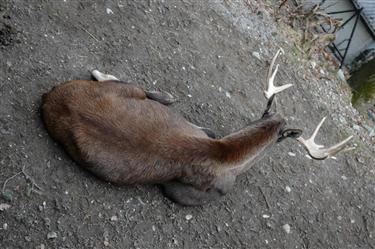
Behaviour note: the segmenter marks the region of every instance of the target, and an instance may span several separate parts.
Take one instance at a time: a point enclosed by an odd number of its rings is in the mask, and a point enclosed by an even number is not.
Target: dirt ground
[[[340,89],[335,93],[328,92],[328,86],[333,86],[335,81],[317,80],[323,89],[321,93],[305,78],[313,73],[292,53],[292,45],[282,34],[282,28],[263,12],[255,12],[241,1],[200,1],[196,0],[166,1],[140,1],[0,0],[0,180],[3,196],[0,200],[0,248],[238,248],[375,248],[375,174],[374,151],[371,146],[356,138],[357,150],[323,161],[314,161],[306,157],[303,149],[293,141],[286,141],[276,146],[273,151],[238,179],[234,191],[218,201],[204,207],[181,207],[164,198],[156,186],[116,187],[99,180],[77,166],[47,134],[42,124],[38,110],[42,94],[61,82],[74,79],[90,79],[90,71],[95,68],[115,75],[124,80],[153,89],[162,89],[170,92],[180,100],[172,106],[195,124],[212,128],[221,136],[237,130],[258,117],[265,106],[265,100],[262,93],[269,60],[281,45],[287,54],[280,61],[280,72],[277,77],[278,84],[293,83],[294,87],[278,97],[279,110],[288,118],[289,126],[304,128],[306,137],[325,114],[329,116],[320,133],[319,142],[330,145],[347,136],[352,124],[336,122],[334,118],[338,111],[326,103],[335,96],[344,96]],[[258,51],[260,59],[252,55]]]

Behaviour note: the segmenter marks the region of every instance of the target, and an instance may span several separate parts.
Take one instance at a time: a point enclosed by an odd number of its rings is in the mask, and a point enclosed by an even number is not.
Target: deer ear
[[[280,138],[278,139],[278,143],[279,142],[285,139],[286,138],[293,138],[295,139],[301,136],[302,134],[302,130],[298,129],[284,129],[286,130],[282,131]]]

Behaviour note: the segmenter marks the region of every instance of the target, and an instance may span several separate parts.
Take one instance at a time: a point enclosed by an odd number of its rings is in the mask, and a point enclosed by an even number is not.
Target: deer
[[[268,87],[264,94],[267,100],[266,108],[259,119],[251,122],[246,127],[218,139],[211,129],[194,125],[168,106],[177,100],[168,92],[148,90],[120,80],[112,75],[93,70],[91,75],[98,81],[82,80],[72,80],[57,86],[42,96],[41,113],[47,131],[52,138],[62,145],[65,150],[75,162],[101,179],[116,185],[155,184],[160,185],[164,196],[179,204],[189,206],[204,205],[220,198],[232,190],[237,176],[244,173],[268,153],[272,147],[287,138],[298,141],[313,159],[322,160],[333,156],[342,151],[350,150],[348,143],[352,136],[328,148],[315,143],[315,138],[325,119],[320,122],[310,138],[306,139],[302,138],[302,130],[286,128],[286,121],[275,109],[274,99],[277,94],[293,85],[274,86],[274,80],[280,64],[274,66],[276,59],[284,51],[280,48],[273,58],[268,69],[267,80]]]

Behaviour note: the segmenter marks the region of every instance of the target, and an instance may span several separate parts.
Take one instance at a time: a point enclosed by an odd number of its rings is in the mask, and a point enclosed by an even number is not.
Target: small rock
[[[0,206],[0,211],[4,211],[10,208],[12,206],[10,205],[5,203],[1,203]]]
[[[7,222],[6,224],[5,222],[3,225],[3,230],[7,230],[8,226]]]
[[[288,234],[291,232],[291,228],[289,224],[284,224],[282,227],[284,231]]]
[[[344,73],[340,68],[337,73],[337,77],[342,81],[345,81],[345,77]]]
[[[305,156],[305,157],[312,160],[311,155],[310,157],[307,153]]]
[[[231,98],[231,94],[230,93],[226,91],[225,93],[226,97]]]
[[[114,13],[110,8],[106,8],[106,13],[109,14],[114,14]]]
[[[361,130],[361,127],[358,125],[354,124],[353,127],[354,130],[359,131]]]
[[[43,244],[42,244],[38,246],[37,245],[36,249],[45,249],[45,245]]]
[[[356,158],[359,163],[364,164],[365,162],[363,158],[362,157],[358,157]]]
[[[176,238],[172,238],[172,240],[173,244],[178,245],[178,240]]]
[[[114,215],[114,216],[111,217],[111,221],[118,221],[118,217]]]
[[[268,220],[270,221],[266,222],[266,226],[269,228],[274,229],[275,228],[275,224],[272,220]]]
[[[192,219],[193,217],[193,216],[189,214],[185,216],[185,219],[188,221]]]
[[[296,156],[296,154],[292,152],[288,152],[288,155],[294,157]]]
[[[263,214],[262,217],[266,219],[270,218],[270,215],[266,214]]]
[[[291,188],[288,186],[286,186],[285,189],[289,194],[291,192]]]
[[[55,232],[49,232],[47,235],[47,239],[53,239],[57,238],[57,233]]]
[[[13,199],[13,195],[12,191],[8,190],[4,190],[6,191],[3,191],[2,196],[5,200],[10,201],[14,200]]]
[[[191,98],[192,98],[192,95],[191,94],[187,94],[188,97]]]
[[[3,128],[1,130],[0,128],[0,133],[4,135],[8,135],[12,133],[7,130]]]
[[[31,237],[30,236],[26,236],[24,237],[26,242],[31,242]]]
[[[48,218],[44,218],[45,225],[48,227],[51,225],[51,220]]]
[[[259,52],[253,52],[252,55],[258,59],[261,60],[261,58]]]
[[[103,242],[104,246],[108,247],[110,245],[108,240],[106,240]]]

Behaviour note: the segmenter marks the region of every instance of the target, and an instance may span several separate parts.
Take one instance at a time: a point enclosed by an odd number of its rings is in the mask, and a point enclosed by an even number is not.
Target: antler
[[[348,142],[352,139],[353,136],[350,136],[344,140],[330,147],[331,148],[323,149],[325,145],[320,145],[315,143],[315,138],[318,132],[326,118],[325,116],[318,125],[310,138],[306,139],[299,137],[297,139],[305,148],[311,157],[318,160],[323,160],[329,157],[331,157],[341,151],[348,151],[354,149],[354,147],[347,148],[346,146]]]
[[[284,52],[282,48],[280,48],[275,55],[272,60],[268,71],[267,77],[268,85],[268,89],[265,91],[264,92],[266,98],[269,99],[275,94],[280,92],[292,86],[292,84],[287,84],[280,86],[274,86],[274,80],[279,67],[279,64],[277,64],[275,70],[272,72],[274,64],[279,54],[281,53],[283,54]]]

